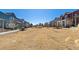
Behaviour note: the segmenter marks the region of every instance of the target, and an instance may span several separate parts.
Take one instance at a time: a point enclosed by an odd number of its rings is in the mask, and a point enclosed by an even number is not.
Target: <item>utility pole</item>
[[[2,29],[4,33],[4,19],[2,19]]]

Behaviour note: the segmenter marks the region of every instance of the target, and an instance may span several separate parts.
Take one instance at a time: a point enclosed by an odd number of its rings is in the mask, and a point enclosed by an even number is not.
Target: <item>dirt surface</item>
[[[12,50],[73,50],[77,49],[75,50],[79,49],[79,29],[71,29],[73,28],[67,29],[63,29],[65,28],[61,29],[47,28],[29,28],[24,31],[21,31],[14,33],[9,34],[1,36],[0,37],[0,49],[3,50],[1,49],[6,50],[6,49],[9,50],[7,49]]]

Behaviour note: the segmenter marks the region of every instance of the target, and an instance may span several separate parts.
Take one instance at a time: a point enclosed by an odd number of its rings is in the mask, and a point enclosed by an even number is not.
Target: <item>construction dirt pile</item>
[[[30,49],[28,50],[32,49],[30,50],[39,49],[41,50],[44,49],[42,50],[47,49],[59,50],[63,49],[61,50],[69,49],[67,50],[72,50],[77,49],[75,50],[79,49],[79,29],[75,30],[77,31],[73,30],[73,28],[69,28],[65,29],[66,28],[61,29],[47,28],[29,28],[24,31],[21,31],[14,33],[9,34],[0,36],[0,49],[20,49],[18,50],[23,49]]]

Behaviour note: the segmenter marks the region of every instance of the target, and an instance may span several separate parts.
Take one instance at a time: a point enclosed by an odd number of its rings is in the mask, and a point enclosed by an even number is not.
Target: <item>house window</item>
[[[15,18],[11,17],[10,16],[10,20],[13,20]]]
[[[67,17],[67,15],[65,15],[65,20]]]

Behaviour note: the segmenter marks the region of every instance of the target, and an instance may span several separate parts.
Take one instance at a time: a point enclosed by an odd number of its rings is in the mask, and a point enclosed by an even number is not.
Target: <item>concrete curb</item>
[[[20,30],[11,30],[13,31],[9,31],[0,33],[0,35],[3,35],[11,33],[18,32]]]

